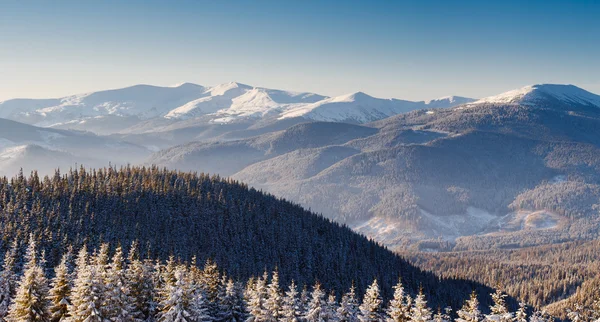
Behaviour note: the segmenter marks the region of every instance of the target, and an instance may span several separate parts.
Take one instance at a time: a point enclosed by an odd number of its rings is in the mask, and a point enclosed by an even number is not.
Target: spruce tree
[[[341,322],[355,322],[359,321],[359,306],[358,301],[356,295],[356,289],[353,283],[351,287],[347,293],[343,295],[341,300],[340,305],[337,311],[337,319]]]
[[[51,320],[53,322],[58,322],[63,321],[69,317],[68,310],[71,303],[71,282],[67,262],[69,258],[69,254],[65,254],[62,258],[60,264],[54,269],[55,275],[52,280],[50,292],[50,298],[52,302],[50,306]]]
[[[265,302],[265,309],[266,321],[271,322],[277,322],[280,318],[282,307],[282,301],[281,290],[279,284],[279,275],[276,269],[272,274],[271,281],[268,286],[267,291],[267,298]]]
[[[110,320],[104,315],[103,307],[104,289],[104,279],[102,275],[98,270],[98,265],[89,265],[87,250],[85,247],[80,250],[77,261],[76,272],[76,277],[72,292],[72,304],[69,308],[70,321],[78,322],[82,321],[91,322],[105,322]]]
[[[457,317],[456,322],[477,322],[481,321],[481,312],[479,309],[479,302],[476,294],[474,290],[471,294],[470,299],[466,301],[461,309],[457,311],[458,319]]]
[[[311,298],[305,318],[306,322],[320,322],[325,321],[323,311],[326,305],[325,296],[325,292],[323,291],[319,282],[318,281],[315,285],[311,294]]]
[[[131,322],[142,321],[142,312],[138,311],[131,293],[127,279],[125,263],[122,248],[118,246],[112,258],[109,268],[106,273],[104,302],[103,309],[107,318],[114,321]]]
[[[446,307],[443,312],[441,308],[438,308],[438,310],[436,314],[434,316],[432,321],[435,322],[451,322],[452,320],[450,314],[452,310],[450,307]]]
[[[137,242],[134,242],[131,247],[128,256],[129,264],[126,273],[129,290],[133,301],[134,311],[140,312],[143,320],[147,320],[154,316],[156,310],[155,293],[156,285],[154,285],[154,278],[151,263],[149,262],[143,262],[139,257]]]
[[[219,297],[219,312],[216,321],[223,322],[240,322],[245,320],[245,313],[244,302],[242,292],[240,287],[231,279],[229,279],[224,287],[223,295]]]
[[[421,289],[415,298],[413,305],[411,309],[410,320],[412,322],[429,322],[431,319],[431,314],[432,316],[431,310],[427,307],[427,302],[423,293],[423,290]]]
[[[360,313],[359,318],[361,322],[368,322],[383,321],[384,317],[382,305],[383,300],[382,300],[378,283],[376,278],[374,281],[367,289],[364,296],[363,301],[360,307]]]
[[[8,314],[12,298],[14,294],[16,287],[16,275],[14,271],[15,267],[17,247],[16,239],[11,248],[6,252],[3,263],[2,270],[0,273],[0,321],[2,321]]]
[[[323,313],[323,319],[326,321],[332,321],[337,322],[338,320],[337,315],[337,311],[339,307],[335,294],[332,290],[327,298],[326,305],[324,308]]]
[[[405,294],[405,290],[401,281],[399,281],[397,285],[394,286],[394,295],[388,306],[386,313],[387,313],[387,322],[405,322],[409,320],[411,315],[410,312],[411,307],[406,299],[409,295]]]
[[[516,313],[515,316],[514,322],[527,322],[527,318],[526,305],[524,302],[520,302],[519,304],[519,308]]]
[[[249,289],[247,292],[247,308],[249,315],[247,322],[261,322],[266,320],[266,314],[265,303],[267,298],[267,294],[266,277],[260,277],[255,279],[253,285],[250,285]]]
[[[485,320],[492,322],[511,322],[513,319],[513,314],[509,312],[506,303],[505,298],[508,296],[499,289],[497,289],[495,293],[491,294],[494,304],[490,308],[490,314],[485,316]]]
[[[157,317],[157,321],[162,322],[175,322],[210,321],[212,320],[208,314],[203,297],[195,295],[192,286],[192,282],[188,279],[187,272],[182,268],[177,268],[174,273],[175,277],[175,285],[166,285],[163,298],[164,300],[159,303],[160,310]]]
[[[30,236],[29,245],[25,257],[27,261],[24,268],[24,273],[19,283],[14,300],[10,307],[6,320],[12,322],[32,322],[37,321],[44,322],[49,321],[50,317],[49,306],[50,308],[49,294],[49,290],[43,268],[38,264],[36,245],[34,238]]]
[[[301,304],[298,295],[297,286],[293,280],[289,286],[288,290],[283,298],[282,313],[281,321],[286,322],[298,322],[301,315]]]

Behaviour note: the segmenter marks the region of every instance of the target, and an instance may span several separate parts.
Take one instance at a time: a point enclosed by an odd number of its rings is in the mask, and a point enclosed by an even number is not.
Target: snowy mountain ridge
[[[55,99],[16,99],[0,102],[0,117],[43,127],[56,126],[63,127],[72,124],[82,124],[89,120],[110,117],[113,122],[115,117],[124,118],[135,118],[140,120],[161,119],[174,121],[203,117],[209,119],[211,123],[230,123],[249,118],[254,119],[269,117],[280,119],[300,117],[320,121],[349,121],[357,123],[363,123],[420,108],[443,108],[474,101],[468,98],[448,97],[435,100],[415,102],[395,99],[382,99],[373,97],[361,92],[332,97],[311,93],[286,91],[252,86],[234,82],[209,87],[188,83],[165,87],[146,85],[137,85],[124,88],[79,94]]]
[[[488,103],[497,104],[511,104],[534,105],[539,102],[546,99],[551,98],[567,104],[575,104],[600,107],[600,96],[592,93],[573,85],[547,84],[536,84],[505,92],[501,94],[481,99],[472,104]]]

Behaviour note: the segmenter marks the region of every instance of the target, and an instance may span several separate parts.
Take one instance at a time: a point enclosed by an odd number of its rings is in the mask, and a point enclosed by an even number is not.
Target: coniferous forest
[[[99,249],[104,243],[109,245],[112,252],[120,245],[127,253],[132,242],[137,242],[140,256],[148,260],[167,260],[171,258],[182,263],[213,261],[229,276],[237,280],[243,280],[278,269],[282,283],[288,284],[293,280],[299,285],[313,285],[318,281],[325,288],[341,294],[354,285],[358,292],[363,292],[375,278],[380,282],[382,296],[388,300],[393,294],[392,287],[401,277],[407,291],[414,296],[422,286],[432,305],[460,305],[474,289],[482,296],[482,302],[488,303],[491,288],[462,279],[443,278],[416,268],[394,253],[343,226],[305,210],[296,205],[252,189],[243,184],[216,176],[172,171],[157,168],[126,167],[119,169],[109,168],[96,170],[74,169],[64,174],[57,171],[53,176],[40,178],[35,172],[28,176],[22,174],[10,179],[0,179],[0,249],[3,253],[15,248],[18,256],[24,253],[27,241],[32,235],[49,268],[58,265],[63,255],[71,249]],[[25,264],[16,261],[16,271],[20,272]]]
[[[414,297],[406,291],[400,279],[394,287],[393,295],[388,302],[382,297],[380,283],[375,279],[361,295],[353,285],[344,293],[327,290],[318,282],[309,287],[301,287],[293,281],[286,285],[282,284],[277,270],[244,281],[236,280],[223,273],[213,261],[207,260],[202,269],[197,266],[194,258],[190,265],[179,262],[172,257],[165,261],[142,259],[136,241],[131,246],[127,255],[119,245],[112,253],[106,243],[91,252],[84,246],[74,255],[72,249],[62,256],[58,265],[53,270],[52,277],[48,279],[45,269],[47,264],[43,251],[38,252],[36,240],[31,236],[23,260],[22,274],[16,274],[17,250],[16,242],[6,255],[0,280],[0,320],[12,322],[23,321],[245,321],[295,321],[318,322],[322,321],[455,322],[550,322],[554,319],[544,311],[531,310],[522,302],[514,312],[510,310],[504,293],[499,290],[491,294],[492,302],[487,315],[481,311],[481,305],[475,292],[455,311],[450,307],[431,308],[422,288]],[[573,321],[597,321],[600,317],[600,298],[589,308],[578,305],[566,315]]]
[[[447,276],[443,278],[415,267],[378,244],[341,226],[288,202],[249,188],[243,184],[216,176],[171,171],[154,167],[126,167],[92,170],[74,169],[65,174],[56,171],[54,176],[41,178],[35,173],[0,179],[0,246],[5,254],[0,275],[0,321],[424,321],[551,321],[553,317],[504,294],[468,280]],[[575,303],[564,315],[575,321],[597,320],[600,301],[587,299],[586,306]]]

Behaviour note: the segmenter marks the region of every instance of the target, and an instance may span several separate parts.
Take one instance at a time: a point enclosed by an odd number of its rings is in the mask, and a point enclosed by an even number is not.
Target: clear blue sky
[[[336,95],[360,90],[376,96],[412,99],[428,99],[448,95],[483,97],[533,83],[572,83],[600,94],[600,1],[555,1],[551,0],[511,1],[269,1],[111,1],[38,1],[0,0],[0,100],[17,97],[51,97],[142,83],[161,85],[188,82],[210,85],[231,81],[243,82],[251,85]]]

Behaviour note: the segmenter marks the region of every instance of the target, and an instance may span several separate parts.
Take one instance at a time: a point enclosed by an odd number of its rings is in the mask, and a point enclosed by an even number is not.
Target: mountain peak
[[[532,105],[543,100],[552,99],[558,100],[564,103],[600,107],[600,96],[587,91],[574,85],[569,84],[565,85],[561,84],[536,84],[527,86],[497,95],[481,99],[474,103],[514,104]]]
[[[361,91],[357,91],[357,92],[352,93],[336,97],[333,98],[334,101],[355,101],[368,100],[375,99],[375,98]]]
[[[223,95],[228,92],[230,91],[234,91],[236,92],[248,90],[253,88],[254,87],[248,85],[236,82],[227,82],[229,83],[220,84],[209,89],[210,93],[214,96],[219,95]]]

